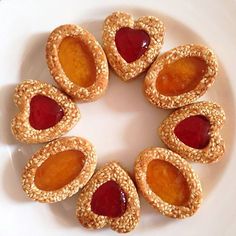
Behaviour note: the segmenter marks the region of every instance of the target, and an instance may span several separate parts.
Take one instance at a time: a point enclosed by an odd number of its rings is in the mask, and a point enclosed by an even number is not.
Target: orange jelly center
[[[51,191],[59,189],[63,187],[69,183],[77,177],[83,167],[84,163],[84,154],[77,150],[69,150],[67,151],[63,151],[51,156],[37,168],[34,181],[36,186],[40,189],[46,191]]]
[[[67,37],[62,40],[62,41],[59,47],[59,51],[58,54],[60,63],[67,77],[74,83],[81,87],[88,87],[92,85],[95,81],[96,77],[96,68],[93,55],[92,54],[87,45],[84,44],[80,39],[72,37]]]
[[[200,81],[203,77],[207,70],[207,63],[202,58],[198,57],[186,57],[169,64],[165,65],[158,75],[156,82],[156,89],[162,94],[166,96],[176,96],[190,91],[194,89],[198,85]]]
[[[147,173],[147,182],[153,192],[159,196],[162,200],[170,204],[178,206],[182,206],[186,205],[188,201],[190,196],[190,192],[187,181],[186,180],[182,173],[174,166],[170,163],[166,161],[155,159],[157,160],[153,160],[148,164]]]

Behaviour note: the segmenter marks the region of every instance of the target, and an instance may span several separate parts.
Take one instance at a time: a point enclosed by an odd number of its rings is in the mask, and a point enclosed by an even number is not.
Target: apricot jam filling
[[[84,43],[79,39],[74,37],[68,36],[63,39],[59,46],[58,57],[59,55],[59,60],[63,70],[68,78],[74,83],[79,86],[82,87],[88,87],[95,83],[96,77],[96,67],[92,53],[86,44]]]
[[[166,96],[177,96],[195,89],[207,71],[207,64],[205,60],[199,57],[193,56],[189,57],[185,57],[178,60],[172,63],[165,65],[158,75],[156,82],[156,88],[158,92]]]
[[[170,204],[178,206],[182,206],[186,205],[190,197],[190,192],[188,184],[185,178],[181,172],[174,166],[169,162],[162,160],[156,159],[151,161],[148,165],[147,170],[147,182],[153,192],[157,195],[164,201]]]
[[[68,184],[76,178],[80,173],[84,165],[84,161],[85,157],[81,151],[75,150],[69,150],[61,152],[54,155],[51,155],[46,161],[42,163],[42,165],[37,168],[34,181],[36,186],[40,189],[46,191],[53,191],[61,188]]]

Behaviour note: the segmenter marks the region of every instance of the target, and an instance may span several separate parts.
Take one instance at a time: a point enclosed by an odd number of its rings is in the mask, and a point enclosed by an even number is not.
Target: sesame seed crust
[[[202,199],[202,191],[201,184],[199,178],[190,165],[187,161],[182,158],[177,154],[167,149],[156,147],[148,148],[141,152],[138,157],[136,161],[134,169],[136,182],[138,188],[141,192],[150,205],[151,205],[156,209],[162,214],[174,218],[185,218],[193,215],[198,209],[201,203]],[[149,163],[154,159],[158,159],[166,161],[170,163],[178,169],[183,175],[186,179],[190,190],[190,197],[188,202],[186,206],[176,206],[168,203],[164,201],[157,195],[152,191],[147,182],[147,168]]]
[[[136,77],[148,68],[158,55],[163,44],[164,38],[164,26],[162,21],[155,17],[151,16],[146,16],[140,17],[136,22],[129,14],[122,12],[115,12],[108,16],[105,20],[103,30],[103,47],[106,54],[109,62],[112,67],[116,73],[120,76],[122,80],[126,81]],[[150,44],[148,50],[137,60],[131,63],[127,63],[122,57],[119,53],[116,47],[115,41],[115,37],[117,30],[124,27],[128,27],[143,30],[147,32],[150,38]]]
[[[220,129],[223,127],[226,117],[223,108],[219,105],[214,102],[199,102],[188,105],[179,109],[175,111],[168,117],[163,121],[159,128],[159,133],[160,137],[165,144],[173,151],[177,153],[182,157],[190,161],[198,162],[203,163],[209,163],[218,161],[223,155],[225,151],[225,145],[223,140],[219,133]],[[210,124],[210,142],[205,148],[201,149],[196,149],[188,146],[181,142],[174,133],[174,130],[177,124],[188,117],[196,115],[203,115],[209,120]]]
[[[131,179],[126,172],[122,169],[118,163],[114,162],[110,162],[104,166],[104,167],[97,171],[80,193],[78,200],[76,212],[77,217],[81,224],[85,227],[93,229],[99,229],[109,224],[112,230],[116,231],[120,233],[124,233],[129,232],[134,229],[139,221],[140,215],[140,204],[137,192],[134,184]],[[117,218],[111,218],[95,214],[91,209],[91,203],[92,197],[97,188],[109,180],[113,180],[117,182],[125,193],[127,200],[127,207],[125,213],[121,217]]]
[[[32,157],[26,165],[22,177],[22,187],[28,197],[36,201],[44,203],[51,203],[61,201],[73,195],[78,192],[80,188],[81,188],[86,184],[93,174],[96,167],[97,160],[95,150],[92,144],[88,141],[82,138],[78,137],[65,137],[53,141],[49,143],[45,146],[38,150]],[[85,158],[84,166],[78,176],[74,180],[67,184],[63,187],[57,190],[53,191],[45,191],[38,188],[37,187],[34,182],[35,175],[38,167],[44,162],[52,155],[54,155],[60,152],[66,151],[67,150],[79,150],[84,154]]]
[[[213,52],[213,51],[204,46],[192,44],[187,44],[175,48],[163,54],[157,58],[148,71],[144,81],[144,92],[148,100],[154,105],[161,108],[168,109],[173,108],[177,108],[191,103],[195,100],[202,96],[213,83],[217,74],[218,70],[218,66],[216,57]],[[207,64],[207,71],[197,86],[192,90],[188,92],[175,96],[166,96],[160,93],[159,92],[156,87],[156,81],[159,73],[167,63],[168,64],[172,63],[182,58],[193,56],[202,58]]]
[[[12,132],[18,141],[26,143],[41,143],[50,141],[57,138],[61,136],[72,128],[73,128],[80,118],[80,114],[79,110],[74,102],[67,96],[55,87],[49,84],[45,83],[35,80],[25,80],[15,88],[14,101],[16,105],[19,109],[19,113],[12,119],[11,126]],[[56,101],[62,108],[64,112],[63,118],[54,126],[47,129],[41,130],[37,130],[33,128],[30,124],[29,120],[30,110],[30,101],[34,96],[39,94],[46,96]]]
[[[104,93],[107,87],[108,83],[108,75],[109,75],[107,59],[105,54],[102,48],[93,35],[81,27],[77,25],[66,24],[68,25],[62,25],[53,30],[48,39],[46,47],[46,57],[48,66],[51,74],[54,79],[61,88],[69,95],[76,100],[81,101],[88,102],[96,100],[101,97]],[[60,44],[64,38],[69,36],[74,37],[80,39],[88,48],[93,56],[96,69],[96,80],[91,86],[87,87],[81,87],[73,82],[68,78],[64,72],[59,60],[58,53],[59,48]]]

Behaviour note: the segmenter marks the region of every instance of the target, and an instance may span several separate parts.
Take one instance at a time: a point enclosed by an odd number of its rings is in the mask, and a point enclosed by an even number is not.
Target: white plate
[[[167,30],[163,52],[175,46],[186,43],[203,43],[213,48],[219,57],[220,67],[220,73],[215,83],[203,98],[220,103],[225,109],[227,117],[227,122],[222,132],[226,142],[227,150],[224,159],[216,164],[206,165],[196,164],[192,165],[200,175],[204,191],[204,201],[199,211],[193,217],[183,220],[175,220],[162,216],[156,212],[142,199],[141,221],[137,228],[129,235],[148,235],[155,234],[164,236],[171,235],[202,235],[227,236],[236,234],[236,188],[235,115],[235,86],[236,30],[235,26],[236,18],[236,1],[206,0],[191,1],[177,0],[144,1],[130,0],[110,1],[104,0],[96,1],[92,0],[80,1],[76,0],[68,1],[49,1],[45,0],[37,1],[1,0],[0,5],[0,147],[1,152],[0,169],[0,234],[5,236],[24,235],[64,235],[109,235],[116,234],[108,228],[96,231],[89,231],[81,226],[75,218],[75,207],[77,195],[62,202],[50,205],[37,203],[27,199],[20,185],[20,176],[23,167],[32,154],[40,146],[36,145],[26,145],[18,143],[10,133],[10,120],[16,112],[12,99],[13,90],[16,85],[26,79],[37,79],[53,83],[48,71],[45,59],[45,43],[50,31],[60,24],[71,23],[80,24],[96,36],[100,41],[103,19],[112,12],[118,10],[126,11],[137,17],[144,15],[155,15],[164,21]],[[154,107],[147,102],[142,93],[142,78],[128,83],[124,83],[111,73],[109,88],[105,96],[96,102],[88,104],[79,104],[82,116],[77,125],[68,135],[78,135],[86,138],[94,144],[97,150],[99,167],[109,160],[118,160],[126,168],[132,171],[134,161],[138,153],[146,147],[162,145],[156,131],[162,119],[166,117],[168,112]]]

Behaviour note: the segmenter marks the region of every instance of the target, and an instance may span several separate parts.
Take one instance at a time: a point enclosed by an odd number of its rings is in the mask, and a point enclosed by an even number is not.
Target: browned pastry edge
[[[131,15],[123,12],[114,12],[105,19],[103,30],[103,47],[106,54],[109,62],[112,67],[119,76],[125,81],[129,80],[137,76],[147,69],[150,65],[155,59],[158,55],[163,44],[164,38],[164,26],[162,22],[158,18],[151,16],[144,16],[135,21],[134,20]],[[137,60],[131,63],[127,63],[122,57],[119,53],[116,47],[115,41],[115,37],[117,30],[124,27],[128,27],[136,29],[140,29],[147,32],[150,38],[150,44],[148,50]]]
[[[83,138],[77,137],[65,137],[53,141],[48,144],[37,151],[28,162],[25,167],[22,177],[22,186],[24,190],[28,197],[36,201],[47,203],[51,203],[61,201],[73,195],[78,192],[80,188],[81,188],[86,184],[93,174],[96,167],[97,160],[95,150],[91,143]],[[78,150],[82,152],[85,156],[85,160],[84,165],[80,173],[73,181],[61,188],[57,190],[53,191],[45,191],[38,188],[37,187],[34,182],[35,175],[38,167],[52,155],[62,152],[67,150]]]
[[[188,160],[198,162],[205,163],[209,163],[218,161],[220,157],[222,157],[225,151],[225,145],[223,140],[219,132],[224,124],[225,120],[225,115],[224,111],[218,104],[211,102],[204,101],[191,104],[181,108],[175,111],[163,121],[159,128],[160,137],[165,144],[173,151],[177,153],[182,157]],[[181,142],[174,133],[174,130],[177,124],[186,118],[195,115],[204,115],[210,122],[211,127],[210,130],[210,142],[205,148],[201,149],[196,149],[188,146]]]
[[[148,71],[144,81],[144,91],[146,96],[151,103],[156,106],[164,109],[177,108],[191,103],[195,100],[202,96],[213,83],[217,74],[218,70],[218,66],[216,57],[211,50],[204,46],[192,44],[185,45],[179,46],[163,54],[157,58]],[[166,96],[160,93],[159,92],[156,87],[156,82],[159,72],[163,69],[164,65],[172,63],[177,60],[188,56],[196,56],[201,58],[206,61],[208,67],[207,71],[197,86],[192,90],[186,93],[181,94],[176,96]]]
[[[66,25],[62,25],[53,30],[50,35],[47,42],[46,49],[46,57],[48,66],[51,74],[54,79],[57,83],[65,92],[76,100],[81,101],[85,101],[87,102],[96,100],[102,96],[106,89],[108,84],[108,75],[109,75],[107,59],[103,50],[93,35],[81,27],[77,25],[68,24]],[[59,60],[58,53],[59,48],[60,44],[64,38],[69,36],[78,38],[86,45],[87,45],[93,56],[96,68],[96,80],[91,86],[87,87],[81,87],[73,82],[68,78],[64,72]]]
[[[148,202],[151,205],[156,209],[162,214],[174,218],[184,218],[188,217],[192,215],[196,212],[199,207],[202,200],[202,191],[201,184],[199,178],[193,170],[189,163],[177,154],[167,149],[156,147],[148,148],[141,152],[138,157],[136,161],[134,169],[136,182],[138,188],[141,192],[144,197]],[[189,186],[190,192],[190,197],[188,202],[186,206],[178,206],[172,205],[164,201],[152,191],[148,184],[146,179],[147,171],[148,164],[154,159],[158,159],[167,161],[180,170],[180,171],[186,179]]]
[[[14,117],[11,123],[12,134],[13,133],[17,140],[27,143],[41,143],[50,141],[57,138],[61,136],[72,128],[78,121],[80,117],[80,113],[75,103],[67,96],[55,87],[49,84],[45,83],[35,80],[26,80],[17,86],[15,90],[14,99],[15,103],[19,109],[19,113]],[[32,127],[29,122],[30,108],[30,102],[33,97],[38,94],[46,96],[54,100],[63,108],[64,114],[63,118],[54,126],[50,128],[42,130],[37,130]]]
[[[110,162],[102,168],[98,170],[83,189],[80,194],[78,200],[76,212],[77,217],[81,224],[85,227],[93,229],[98,229],[103,227],[108,224],[109,224],[112,229],[120,233],[125,233],[130,231],[134,229],[139,221],[140,215],[140,204],[138,195],[134,184],[128,174],[122,169],[118,163],[114,162]],[[125,193],[127,198],[127,208],[125,213],[121,217],[117,218],[111,218],[95,214],[91,209],[91,201],[93,194],[100,185],[110,180],[113,180],[117,182]]]

